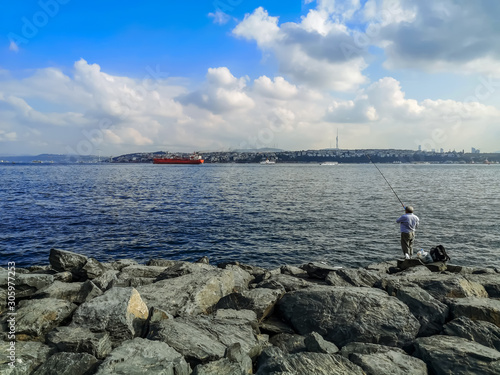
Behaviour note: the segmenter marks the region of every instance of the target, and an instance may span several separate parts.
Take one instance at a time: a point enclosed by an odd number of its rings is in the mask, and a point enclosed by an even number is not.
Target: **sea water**
[[[4,264],[13,260],[19,266],[48,263],[49,250],[54,247],[87,255],[103,261],[129,257],[144,263],[153,257],[194,261],[206,254],[212,263],[235,261],[268,267],[319,261],[340,266],[361,266],[385,260],[402,258],[399,237],[399,226],[395,221],[403,212],[402,206],[379,172],[371,164],[343,164],[328,166],[313,164],[278,164],[273,165],[247,164],[157,165],[150,164],[0,165],[0,258]],[[445,247],[454,264],[500,267],[500,223],[498,210],[500,206],[500,165],[449,165],[377,164],[404,204],[413,205],[420,222],[415,241],[415,249],[427,250],[440,243]]]

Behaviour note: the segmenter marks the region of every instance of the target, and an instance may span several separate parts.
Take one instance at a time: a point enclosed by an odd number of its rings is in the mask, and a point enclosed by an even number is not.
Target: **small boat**
[[[340,163],[336,162],[324,162],[320,163],[320,165],[325,166],[330,166],[337,165]]]
[[[153,158],[153,164],[202,164],[205,162],[204,161],[200,155],[194,154],[192,156],[186,157],[175,156],[162,158]]]
[[[268,159],[264,160],[266,161],[261,161],[260,164],[276,164],[276,163],[275,161],[271,161]]]

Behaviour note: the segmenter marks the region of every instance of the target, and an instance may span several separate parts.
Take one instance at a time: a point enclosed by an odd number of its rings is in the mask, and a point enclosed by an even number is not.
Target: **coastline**
[[[144,264],[125,259],[104,263],[77,253],[52,248],[49,255],[49,266],[34,266],[24,269],[11,265],[0,270],[2,300],[12,303],[2,304],[0,373],[5,374],[142,374],[284,374],[419,374],[436,373],[499,374],[500,365],[500,270],[495,268],[464,267],[439,263],[424,265],[417,261],[388,261],[359,268],[334,267],[321,263],[309,263],[298,267],[287,265],[271,269],[230,262],[212,265],[205,256],[195,263],[156,258]]]

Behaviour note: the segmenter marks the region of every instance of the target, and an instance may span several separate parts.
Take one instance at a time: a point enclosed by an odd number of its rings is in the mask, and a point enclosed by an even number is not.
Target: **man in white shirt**
[[[410,259],[413,254],[413,244],[415,235],[415,231],[419,224],[419,218],[415,215],[413,213],[414,210],[412,206],[405,206],[405,214],[398,218],[396,222],[400,224],[401,238],[401,244],[403,253],[406,259]]]

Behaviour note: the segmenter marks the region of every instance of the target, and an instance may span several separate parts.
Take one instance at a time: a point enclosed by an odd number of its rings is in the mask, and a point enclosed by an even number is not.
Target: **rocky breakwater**
[[[287,265],[272,270],[236,263],[210,265],[206,257],[195,263],[160,259],[142,265],[132,260],[118,260],[112,263],[103,263],[76,253],[52,249],[49,257],[50,265],[16,270],[16,325],[15,358],[13,362],[7,356],[11,347],[5,303],[0,306],[3,340],[0,344],[0,374],[72,375],[109,374],[168,374],[183,375],[296,374],[500,374],[500,273],[495,269],[479,269],[440,264],[424,265],[416,261],[389,261],[357,269],[333,267],[319,262],[296,267]],[[7,271],[3,268],[0,272],[0,292],[4,301],[7,294]]]

